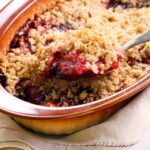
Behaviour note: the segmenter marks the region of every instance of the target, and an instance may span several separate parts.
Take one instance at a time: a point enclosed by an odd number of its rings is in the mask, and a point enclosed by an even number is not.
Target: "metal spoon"
[[[125,51],[132,47],[136,45],[150,41],[150,30],[140,35],[135,37],[123,45],[123,50],[125,50]]]

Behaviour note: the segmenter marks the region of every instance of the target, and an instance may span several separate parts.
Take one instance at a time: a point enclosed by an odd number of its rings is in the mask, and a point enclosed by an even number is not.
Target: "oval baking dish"
[[[130,97],[134,95],[150,85],[150,73],[144,76],[140,79],[134,84],[112,95],[89,103],[75,106],[63,107],[46,107],[32,104],[21,100],[9,94],[1,85],[0,90],[0,94],[1,98],[0,103],[0,108],[3,112],[8,114],[14,118],[18,122],[24,126],[33,130],[37,132],[48,134],[62,135],[63,134],[69,134],[102,122],[123,106],[124,102]],[[0,11],[0,53],[4,55],[8,49],[11,41],[15,35],[15,34],[19,28],[28,18],[32,18],[35,14],[37,15],[46,10],[52,7],[54,2],[50,0],[28,0],[20,1],[10,0],[9,3],[4,6]]]

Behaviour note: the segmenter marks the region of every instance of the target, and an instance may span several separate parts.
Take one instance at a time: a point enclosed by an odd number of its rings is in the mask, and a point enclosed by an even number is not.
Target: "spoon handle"
[[[150,41],[150,30],[146,32],[138,36],[137,36],[129,41],[125,44],[124,43],[123,48],[125,51],[134,46],[142,43]]]

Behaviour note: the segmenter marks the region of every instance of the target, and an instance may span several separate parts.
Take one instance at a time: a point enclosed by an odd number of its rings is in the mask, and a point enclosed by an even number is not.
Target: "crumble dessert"
[[[150,42],[145,43],[135,47],[125,52],[122,50],[122,45],[133,37],[150,29],[149,21],[150,19],[150,5],[149,0],[142,1],[140,0],[88,0],[55,0],[56,3],[53,9],[47,10],[40,15],[36,15],[32,18],[27,20],[24,24],[18,31],[12,40],[6,55],[1,58],[0,63],[0,67],[1,71],[0,76],[0,82],[5,89],[13,95],[29,102],[40,105],[61,107],[64,106],[70,106],[82,104],[94,101],[113,94],[131,85],[137,81],[143,76],[149,73],[150,69]]]

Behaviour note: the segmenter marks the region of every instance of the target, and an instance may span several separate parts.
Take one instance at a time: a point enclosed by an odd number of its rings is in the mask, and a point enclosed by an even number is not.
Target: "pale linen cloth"
[[[38,150],[130,150],[134,150],[134,146],[139,140],[143,133],[148,127],[150,124],[150,87],[139,94],[135,99],[122,109],[115,114],[113,116],[103,123],[86,129],[71,135],[67,136],[58,137],[50,136],[45,136],[33,133],[25,129],[20,126],[8,116],[4,114],[0,113],[0,148],[10,147],[16,147],[20,149],[31,150],[33,149]],[[13,148],[10,148],[10,150],[13,150]]]

